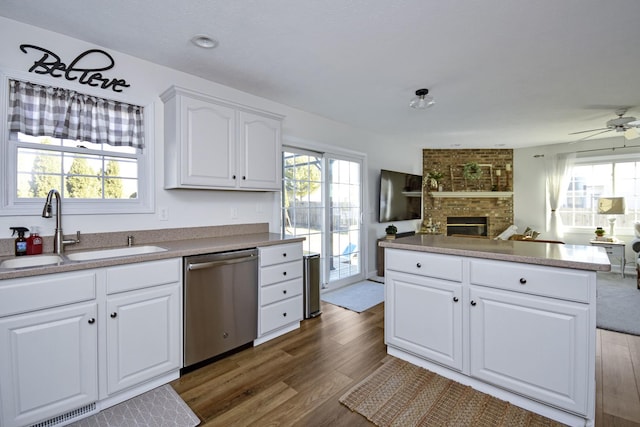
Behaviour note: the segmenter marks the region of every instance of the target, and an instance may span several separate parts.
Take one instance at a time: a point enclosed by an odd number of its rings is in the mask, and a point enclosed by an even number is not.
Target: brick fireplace
[[[440,182],[443,192],[436,195],[446,197],[433,197],[431,193],[438,190],[425,185],[423,189],[423,219],[426,225],[430,218],[433,224],[439,223],[442,234],[465,234],[465,233],[448,233],[448,218],[474,217],[486,219],[486,235],[490,238],[495,237],[513,223],[513,199],[511,195],[513,180],[513,150],[509,149],[423,149],[423,176],[426,178],[430,171],[439,171],[444,175]],[[470,161],[483,166],[482,178],[472,183],[465,181],[462,172],[462,166]],[[475,226],[471,226],[467,234],[475,233]],[[493,192],[500,197],[493,197]]]

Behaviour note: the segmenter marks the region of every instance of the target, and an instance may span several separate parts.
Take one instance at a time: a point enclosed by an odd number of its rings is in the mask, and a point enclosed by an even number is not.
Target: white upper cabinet
[[[165,188],[222,189],[233,189],[267,191],[279,191],[281,187],[281,126],[282,116],[241,105],[177,87],[172,87],[160,96],[165,104]]]

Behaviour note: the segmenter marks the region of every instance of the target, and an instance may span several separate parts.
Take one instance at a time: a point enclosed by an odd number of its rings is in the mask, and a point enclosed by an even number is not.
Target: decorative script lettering
[[[110,70],[115,64],[113,57],[106,52],[98,49],[87,50],[79,55],[68,65],[61,61],[60,57],[54,53],[41,47],[26,44],[22,44],[19,49],[26,54],[30,50],[40,51],[42,55],[27,71],[39,74],[46,74],[58,78],[63,77],[70,81],[77,81],[81,84],[104,89],[111,89],[115,92],[122,92],[122,88],[130,87],[126,80],[114,78],[110,79],[102,74],[103,71]],[[81,63],[88,62],[89,57],[92,63],[105,63],[105,65],[97,68],[87,68]]]

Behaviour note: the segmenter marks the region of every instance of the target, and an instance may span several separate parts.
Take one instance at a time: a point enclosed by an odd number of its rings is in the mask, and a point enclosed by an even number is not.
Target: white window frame
[[[116,96],[112,93],[100,92],[92,88],[86,87],[79,88],[68,85],[63,80],[49,81],[29,73],[8,73],[0,72],[0,80],[2,84],[0,106],[2,117],[0,121],[0,164],[5,172],[0,189],[0,216],[32,215],[41,211],[45,198],[21,199],[17,198],[17,145],[10,141],[7,121],[8,105],[8,88],[10,79],[23,80],[46,86],[53,86],[84,93],[94,96],[137,105],[143,104]],[[155,115],[153,103],[148,103],[144,106],[144,120],[145,146],[137,157],[138,179],[138,198],[133,200],[125,199],[98,199],[94,200],[65,198],[64,211],[68,214],[86,215],[95,214],[124,214],[153,213],[155,204],[154,177],[154,119]]]
[[[572,167],[579,166],[585,166],[601,164],[640,162],[640,153],[636,153],[589,156],[580,156],[573,161]],[[564,232],[582,234],[593,234],[594,230],[594,226],[578,226],[565,224],[563,223]],[[627,235],[634,235],[633,221],[624,224],[619,219],[616,223],[616,234]],[[601,222],[596,226],[602,226],[608,232],[609,227],[606,219],[603,215]],[[627,213],[633,206],[631,203],[627,202]],[[617,196],[620,194],[603,194],[602,197],[613,196]],[[640,212],[637,212],[638,220],[640,220]],[[565,199],[560,201],[562,205],[566,200],[565,195]],[[640,198],[640,193],[636,196]],[[559,210],[563,209],[560,206]]]

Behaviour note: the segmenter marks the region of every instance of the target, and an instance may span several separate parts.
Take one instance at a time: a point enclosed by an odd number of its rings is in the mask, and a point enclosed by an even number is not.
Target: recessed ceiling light
[[[191,40],[192,43],[199,47],[207,49],[211,49],[216,47],[218,46],[218,42],[210,36],[202,34],[199,34],[192,37]]]

